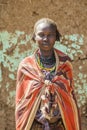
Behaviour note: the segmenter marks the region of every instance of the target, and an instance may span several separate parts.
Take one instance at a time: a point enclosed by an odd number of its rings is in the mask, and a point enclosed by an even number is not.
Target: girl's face
[[[37,25],[35,32],[35,40],[38,45],[40,49],[40,50],[44,51],[48,51],[52,50],[56,40],[56,29],[49,24],[47,23],[39,23],[41,24]]]

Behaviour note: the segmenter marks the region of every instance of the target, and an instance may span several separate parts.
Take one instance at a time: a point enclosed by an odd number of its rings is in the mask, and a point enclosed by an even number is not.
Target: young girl
[[[71,61],[69,57],[67,55],[60,51],[54,48],[55,41],[59,41],[61,36],[54,21],[51,21],[53,20],[47,18],[43,18],[36,22],[35,26],[34,27],[34,31],[32,39],[34,40],[35,44],[38,44],[38,48],[33,55],[27,57],[20,63],[17,75],[17,79],[16,98],[16,130],[80,130],[79,124],[79,120],[78,109],[74,97],[73,88],[74,90],[73,83],[72,66],[70,62]]]

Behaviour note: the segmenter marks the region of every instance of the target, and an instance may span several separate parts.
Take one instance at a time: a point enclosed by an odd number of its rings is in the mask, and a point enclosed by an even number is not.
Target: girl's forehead
[[[35,32],[48,30],[52,31],[56,31],[56,29],[52,24],[48,23],[47,23],[41,22],[43,23],[40,23],[36,26],[35,31]]]

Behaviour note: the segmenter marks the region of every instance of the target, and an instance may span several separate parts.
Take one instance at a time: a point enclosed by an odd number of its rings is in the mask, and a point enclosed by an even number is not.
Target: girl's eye
[[[43,37],[44,35],[45,34],[42,33],[38,34],[40,37]]]
[[[53,36],[53,34],[48,34],[48,36]]]
[[[47,35],[49,36],[47,37],[53,37],[57,35],[53,33],[51,33]]]

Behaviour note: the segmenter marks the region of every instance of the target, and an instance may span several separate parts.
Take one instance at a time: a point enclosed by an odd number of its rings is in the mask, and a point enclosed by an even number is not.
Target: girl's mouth
[[[44,47],[45,46],[49,46],[49,43],[45,42],[43,42]]]

